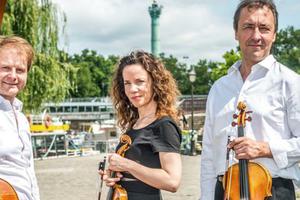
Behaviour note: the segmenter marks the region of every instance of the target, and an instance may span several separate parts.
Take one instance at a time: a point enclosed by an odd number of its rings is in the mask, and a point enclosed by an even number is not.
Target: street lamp
[[[196,74],[194,68],[192,67],[191,71],[189,73],[189,79],[191,83],[191,95],[192,101],[191,118],[191,143],[190,152],[191,150],[190,154],[193,155],[194,155],[194,149],[195,145],[194,142],[195,142],[193,138],[194,134],[194,94],[193,96],[194,90],[193,92],[194,88],[193,82],[194,83],[196,79]]]

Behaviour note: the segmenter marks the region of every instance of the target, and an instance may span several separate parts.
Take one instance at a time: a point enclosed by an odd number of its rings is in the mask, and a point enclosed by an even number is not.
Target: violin
[[[107,200],[128,200],[128,197],[127,192],[121,185],[117,184],[116,184],[112,187],[111,187],[109,191],[107,196]],[[123,134],[120,139],[120,143],[123,145],[117,150],[117,154],[118,154],[123,157],[125,156],[125,152],[129,149],[132,142],[131,138],[126,134]],[[114,172],[112,172],[111,177],[116,177],[116,173]]]
[[[230,166],[223,177],[222,181],[224,190],[224,200],[263,200],[270,196],[272,196],[271,192],[272,182],[272,178],[268,170],[262,165],[254,162],[250,162],[245,159],[240,159],[239,162]],[[232,122],[232,126],[237,126],[238,133],[238,137],[244,137],[244,128],[246,125],[246,121],[251,121],[251,117],[247,116],[252,111],[246,111],[246,104],[243,102],[239,102],[237,108],[239,110],[239,114],[234,114],[233,117],[237,122]],[[229,150],[227,150],[227,156],[226,158],[228,166],[229,153]]]
[[[12,186],[11,184],[6,181],[2,179],[0,179],[0,199],[3,200],[19,200],[19,199],[16,192]]]

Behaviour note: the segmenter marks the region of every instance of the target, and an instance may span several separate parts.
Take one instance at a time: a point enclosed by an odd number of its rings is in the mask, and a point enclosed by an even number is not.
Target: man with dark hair
[[[28,72],[32,64],[34,53],[32,46],[24,39],[16,36],[7,36],[9,37],[0,36],[0,178],[8,182],[15,190],[20,200],[39,200],[39,193],[34,168],[33,156],[31,142],[29,127],[29,124],[24,114],[21,112],[22,108],[22,104],[16,97],[19,92],[25,87],[27,79]],[[1,190],[0,193],[3,195]]]
[[[216,81],[209,92],[203,138],[203,148],[201,160],[201,200],[223,199],[224,191],[222,185],[223,176],[227,170],[226,157],[227,147],[236,153],[231,164],[237,163],[239,159],[251,160],[264,166],[272,177],[272,200],[295,200],[295,191],[293,183],[300,184],[300,171],[299,167],[300,153],[300,76],[280,63],[270,54],[272,46],[276,38],[276,33],[278,25],[278,14],[273,0],[242,0],[238,6],[234,16],[235,38],[239,43],[243,60],[237,62],[228,70],[228,74]],[[252,120],[245,125],[245,137],[237,137],[237,129],[232,127],[233,114],[237,112],[237,106],[239,102],[244,102],[249,110],[254,112],[251,114]],[[233,140],[227,145],[228,136],[234,136]]]

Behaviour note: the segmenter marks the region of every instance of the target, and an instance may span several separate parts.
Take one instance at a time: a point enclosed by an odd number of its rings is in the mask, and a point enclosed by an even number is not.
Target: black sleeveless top
[[[144,166],[152,168],[161,168],[161,164],[159,158],[159,152],[173,152],[180,153],[181,134],[180,130],[176,124],[171,118],[167,117],[162,117],[164,118],[158,119],[145,127],[140,129],[132,129],[125,133],[131,137],[132,143],[129,149],[125,152],[125,157],[139,163]],[[139,180],[135,181],[122,181],[118,182],[125,188],[128,193],[132,192],[146,195],[158,195],[156,199],[160,199],[160,190],[146,184]],[[123,173],[123,176],[127,178],[135,178],[131,174]],[[120,143],[117,147],[117,150],[120,146]]]

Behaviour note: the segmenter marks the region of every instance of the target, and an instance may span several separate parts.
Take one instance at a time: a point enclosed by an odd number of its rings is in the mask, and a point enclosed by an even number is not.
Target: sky
[[[61,48],[72,54],[79,54],[84,49],[96,50],[100,54],[105,56],[112,55],[116,55],[123,56],[134,50],[142,49],[146,51],[151,51],[151,19],[148,12],[148,7],[152,4],[153,0],[51,0],[58,6],[59,10],[64,11],[67,17],[67,39],[61,43]],[[163,6],[162,13],[159,21],[160,25],[159,29],[160,35],[160,51],[167,55],[172,55],[176,57],[181,61],[190,64],[196,64],[199,59],[206,59],[214,61],[223,61],[222,55],[227,51],[232,49],[236,49],[237,43],[234,38],[234,32],[232,27],[233,15],[239,0],[157,0],[158,4]],[[300,29],[300,0],[275,0],[279,14],[279,30],[290,26]],[[188,59],[182,59],[188,55]]]

